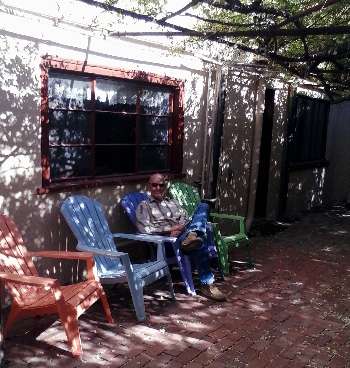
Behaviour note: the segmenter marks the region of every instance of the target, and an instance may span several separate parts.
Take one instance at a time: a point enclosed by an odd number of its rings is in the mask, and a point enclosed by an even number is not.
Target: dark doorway
[[[263,121],[261,141],[260,149],[259,162],[259,166],[258,175],[256,196],[255,207],[255,217],[266,217],[267,196],[269,177],[270,158],[271,152],[271,145],[273,124],[274,106],[274,98],[275,90],[268,88],[265,92],[265,109],[263,115]]]

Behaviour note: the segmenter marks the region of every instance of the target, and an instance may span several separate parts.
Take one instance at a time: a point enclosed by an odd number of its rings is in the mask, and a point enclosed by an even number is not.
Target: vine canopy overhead
[[[78,0],[85,3],[102,8],[106,11],[152,23],[162,27],[155,30],[151,27],[141,31],[110,32],[118,36],[168,36],[174,38],[185,38],[187,44],[204,42],[219,43],[235,49],[255,55],[256,59],[268,66],[298,77],[312,81],[320,87],[331,100],[350,97],[350,0],[198,0],[174,2],[170,12],[166,0],[139,0],[121,5],[122,1],[104,0]],[[181,4],[174,9],[176,3]]]

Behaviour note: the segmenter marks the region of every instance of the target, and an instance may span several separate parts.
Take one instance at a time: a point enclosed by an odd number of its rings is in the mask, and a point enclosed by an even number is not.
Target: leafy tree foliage
[[[255,54],[259,61],[288,72],[299,77],[313,80],[321,86],[331,100],[350,96],[350,0],[190,0],[183,6],[171,13],[166,13],[167,0],[137,0],[124,3],[124,0],[105,0],[102,6],[100,1],[92,0],[79,0],[102,7],[107,10],[157,24],[163,27],[163,32],[126,32],[125,35],[152,35],[156,36],[163,35],[180,37],[189,36],[197,42],[209,41],[217,42],[236,49]],[[190,28],[172,20],[179,16],[195,21],[194,26]]]
[[[228,35],[237,33],[233,41],[238,47],[267,58],[271,64],[280,66],[301,77],[315,79],[324,87],[325,91],[331,98],[350,94],[349,58],[350,54],[350,3],[346,0],[323,0],[316,2],[312,0],[257,0],[253,1],[201,1],[203,15],[200,18],[199,29],[204,32],[215,32],[228,40]]]

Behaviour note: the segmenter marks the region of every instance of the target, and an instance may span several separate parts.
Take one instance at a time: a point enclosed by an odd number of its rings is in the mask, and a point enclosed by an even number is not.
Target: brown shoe
[[[209,285],[202,285],[200,289],[200,293],[204,296],[215,301],[222,302],[227,300],[226,297],[215,285],[211,284]]]
[[[189,232],[185,239],[182,241],[181,246],[181,250],[185,253],[198,249],[201,247],[203,241],[202,240],[196,233],[197,232]]]

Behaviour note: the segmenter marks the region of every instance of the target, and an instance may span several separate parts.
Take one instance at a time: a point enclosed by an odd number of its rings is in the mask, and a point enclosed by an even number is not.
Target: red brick
[[[272,360],[273,359],[279,355],[283,348],[282,347],[277,345],[273,342],[272,343],[265,351],[261,352],[261,354],[265,354],[264,355]]]
[[[181,354],[176,357],[173,361],[176,362],[184,364],[188,363],[201,353],[201,351],[192,347],[188,347],[188,348],[184,350]]]
[[[162,353],[156,357],[144,366],[144,368],[162,368],[167,367],[169,363],[173,358],[171,355],[169,355]]]
[[[209,332],[209,336],[215,339],[216,340],[220,339],[226,336],[230,333],[230,330],[224,329],[220,327],[220,328],[210,333]]]
[[[325,351],[320,351],[312,358],[311,362],[318,367],[328,366],[328,364],[332,357],[332,355]]]
[[[263,368],[270,364],[270,360],[265,356],[263,354],[261,355],[250,362],[249,361],[248,367],[251,368]]]
[[[134,358],[127,361],[127,362],[124,366],[123,364],[123,368],[136,368],[145,366],[146,364],[152,360],[152,358],[148,355],[144,353],[141,353]]]
[[[347,366],[347,362],[345,358],[338,355],[335,355],[331,360],[329,364],[329,367],[332,368],[345,368]]]
[[[235,349],[243,353],[254,343],[249,339],[245,338],[243,338],[239,340],[234,346]]]
[[[290,360],[285,358],[281,356],[279,356],[274,359],[273,359],[271,363],[270,363],[267,365],[273,367],[278,368],[276,367],[281,368],[287,367],[289,368],[290,364]]]
[[[182,353],[187,347],[188,346],[177,345],[175,346],[170,346],[165,348],[164,353],[168,354],[169,355],[173,355],[171,356],[176,357]]]
[[[321,335],[315,338],[314,343],[320,346],[324,346],[328,344],[332,341],[332,338],[330,336],[326,335]]]
[[[206,351],[202,352],[196,357],[193,360],[193,362],[204,365],[208,364],[218,356],[220,355],[220,350],[219,350],[214,346],[215,347],[211,346],[213,347],[209,347]]]
[[[257,340],[251,347],[257,351],[261,351],[265,350],[271,345],[271,341],[267,340]]]
[[[190,362],[183,367],[185,368],[200,368],[204,367],[200,364],[193,361]]]
[[[227,366],[224,362],[214,361],[210,363],[208,363],[210,364],[205,367],[207,368],[227,368]]]
[[[145,350],[144,352],[149,355],[153,357],[155,357],[159,355],[165,351],[165,347],[163,344],[151,343],[153,344],[149,344],[145,345]]]
[[[257,358],[258,358],[259,354],[257,351],[250,347],[243,353],[241,358],[242,362],[248,363],[252,361]]]
[[[290,313],[286,311],[282,311],[276,315],[273,316],[272,319],[277,322],[283,322],[290,318]]]

